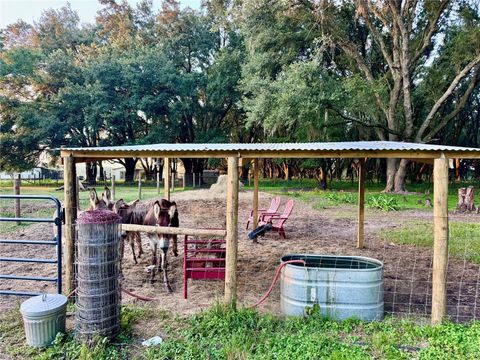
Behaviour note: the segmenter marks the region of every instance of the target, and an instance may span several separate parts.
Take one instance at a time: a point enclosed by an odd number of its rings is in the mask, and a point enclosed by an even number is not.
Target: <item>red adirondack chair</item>
[[[190,239],[186,234],[184,242],[184,299],[187,299],[187,293],[188,279],[217,280],[225,280],[225,255],[226,249],[224,248],[225,240],[221,239],[209,240]],[[214,247],[207,248],[207,245],[214,245]]]
[[[259,221],[259,226],[264,225],[268,222],[272,222],[272,230],[276,231],[285,239],[286,237],[284,228],[284,224],[288,219],[293,209],[294,204],[294,200],[288,200],[285,206],[284,212],[280,215],[267,215]]]
[[[262,220],[262,216],[275,215],[279,215],[277,212],[280,205],[281,200],[279,196],[276,196],[272,198],[271,203],[268,209],[258,209],[258,221]],[[249,227],[250,222],[253,222],[253,210],[251,210],[248,220],[247,219],[246,229],[250,228]]]

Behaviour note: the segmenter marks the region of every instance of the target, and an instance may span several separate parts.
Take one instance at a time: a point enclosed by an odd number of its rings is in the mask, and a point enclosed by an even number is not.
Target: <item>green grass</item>
[[[278,359],[434,359],[477,359],[480,352],[480,322],[465,324],[446,323],[438,326],[427,325],[424,319],[411,320],[389,317],[381,322],[366,323],[357,320],[335,321],[323,318],[317,312],[306,318],[282,317],[259,313],[251,309],[229,310],[222,306],[217,306],[196,315],[187,317],[176,317],[163,312],[131,305],[122,310],[122,335],[112,343],[99,338],[95,346],[89,348],[76,341],[71,333],[57,337],[52,347],[38,350],[24,345],[24,339],[19,317],[12,312],[0,318],[0,332],[1,348],[9,356],[18,358],[107,360],[112,359]],[[145,348],[137,345],[140,341],[131,326],[140,320],[161,322],[163,330],[167,336],[161,345]]]
[[[122,307],[121,316],[121,332],[113,343],[104,338],[98,338],[94,346],[90,347],[76,341],[73,332],[69,332],[66,334],[58,334],[51,347],[45,348],[34,348],[27,345],[24,333],[22,319],[19,313],[19,309],[10,310],[0,317],[0,359],[3,354],[13,358],[26,359],[34,358],[44,360],[53,359],[113,360],[118,359],[130,359],[129,355],[130,347],[133,343],[135,334],[133,330],[134,324],[141,320],[155,316],[152,308],[129,305]],[[161,316],[165,316],[163,312],[160,312]]]
[[[313,179],[306,179],[286,181],[287,180],[270,180],[262,179],[260,182],[260,190],[280,195],[290,196],[300,200],[313,203],[314,208],[321,209],[325,207],[343,205],[355,205],[358,200],[357,194],[359,185],[355,182],[345,181],[334,181],[329,183],[329,188],[324,191],[317,188],[317,182]],[[417,184],[411,183],[407,184],[408,194],[382,194],[385,184],[379,183],[370,183],[366,182],[366,205],[375,208],[387,211],[395,210],[399,211],[415,209],[432,210],[425,207],[425,201],[428,197],[433,204],[433,185],[427,183]],[[478,189],[480,186],[480,182],[454,182],[449,184],[448,206],[450,210],[454,210],[457,203],[457,198],[458,188],[472,185]],[[248,189],[254,188],[250,185],[245,187]]]
[[[480,264],[480,242],[478,239],[480,232],[480,224],[476,223],[456,222],[450,220],[449,227],[449,254],[460,258],[464,258],[469,261]],[[409,222],[399,228],[391,230],[383,230],[379,233],[385,240],[400,244],[411,244],[423,247],[433,248],[433,223],[417,221],[415,222]]]

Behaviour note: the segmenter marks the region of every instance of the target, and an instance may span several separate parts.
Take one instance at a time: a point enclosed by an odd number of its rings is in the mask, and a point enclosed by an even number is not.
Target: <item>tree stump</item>
[[[467,187],[469,188],[459,188],[458,190],[458,194],[457,211],[462,212],[471,211],[475,211],[476,209],[475,205],[474,204],[474,187],[472,186]]]
[[[475,211],[476,209],[475,205],[474,204],[474,188],[473,186],[469,186],[466,190],[465,202],[467,210],[468,211]]]

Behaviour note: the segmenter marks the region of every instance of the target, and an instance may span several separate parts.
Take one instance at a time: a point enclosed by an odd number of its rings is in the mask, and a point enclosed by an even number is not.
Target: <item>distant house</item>
[[[38,166],[30,170],[24,171],[20,173],[21,179],[29,180],[48,179],[63,179],[63,170],[59,169],[52,169],[42,166]],[[0,172],[0,180],[10,180],[14,178],[18,173]]]

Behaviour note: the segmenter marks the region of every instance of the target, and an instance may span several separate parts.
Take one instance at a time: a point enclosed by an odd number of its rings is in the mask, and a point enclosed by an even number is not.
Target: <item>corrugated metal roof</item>
[[[341,151],[429,151],[436,152],[440,151],[457,152],[478,152],[480,155],[480,148],[471,148],[441,145],[400,142],[378,141],[361,141],[357,142],[323,142],[301,143],[251,143],[247,144],[237,143],[203,143],[199,144],[195,143],[181,144],[156,144],[124,146],[94,147],[70,148],[62,148],[58,150],[77,152],[178,152],[233,152],[254,151],[258,152],[265,151],[330,151],[334,152]]]

